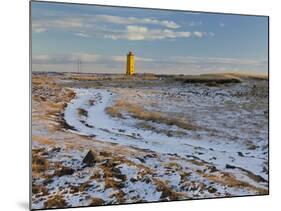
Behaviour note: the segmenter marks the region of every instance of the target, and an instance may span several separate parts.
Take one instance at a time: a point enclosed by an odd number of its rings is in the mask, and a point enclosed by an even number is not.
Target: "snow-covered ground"
[[[267,87],[266,81],[251,80],[236,84],[209,86],[202,84],[169,84],[158,82],[139,85],[137,81],[133,88],[122,86],[120,82],[112,81],[98,89],[91,85],[86,88],[73,88],[82,86],[80,82],[67,81],[67,88],[60,86],[66,80],[51,81],[40,76],[33,88],[32,163],[33,172],[32,183],[32,208],[36,209],[144,202],[236,196],[266,194],[268,190],[268,108],[267,97],[261,87]],[[194,126],[189,129],[184,127],[180,124],[168,124],[164,121],[155,121],[138,118],[125,108],[121,110],[122,116],[112,117],[106,108],[114,107],[119,100],[132,105],[137,105],[141,112],[159,113],[165,117],[190,123]],[[91,166],[85,166],[83,159],[90,149],[95,153],[95,164]]]
[[[190,86],[179,89],[171,88],[153,92],[147,95],[147,90],[136,90],[136,98],[134,101],[144,105],[153,109],[150,105],[153,100],[157,102],[157,106],[161,105],[161,111],[168,112],[182,113],[183,116],[186,115],[200,126],[211,129],[212,133],[203,129],[198,131],[187,131],[176,126],[169,126],[157,123],[150,123],[159,128],[174,130],[179,130],[188,134],[181,137],[175,137],[135,127],[141,121],[128,116],[124,119],[111,117],[105,112],[105,108],[112,105],[119,96],[118,92],[114,93],[108,90],[100,89],[75,89],[76,94],[76,98],[71,101],[65,110],[65,119],[67,123],[75,128],[76,133],[93,136],[102,141],[117,143],[121,145],[130,146],[142,149],[148,149],[163,154],[177,154],[182,157],[186,157],[195,156],[199,159],[208,162],[225,171],[241,173],[241,169],[260,176],[267,181],[268,179],[267,171],[264,170],[267,164],[267,140],[268,132],[266,120],[264,116],[264,107],[259,108],[258,104],[254,110],[248,110],[244,107],[251,103],[251,99],[234,97],[231,95],[239,85],[226,91],[217,88],[209,89],[211,88]],[[249,141],[254,144],[255,150],[251,149],[246,145]],[[79,109],[86,111],[87,115],[82,115],[78,113]],[[261,183],[257,186],[266,187],[268,183]],[[170,101],[166,96],[176,95]],[[235,171],[229,165],[237,167]],[[146,102],[151,102],[147,106]]]

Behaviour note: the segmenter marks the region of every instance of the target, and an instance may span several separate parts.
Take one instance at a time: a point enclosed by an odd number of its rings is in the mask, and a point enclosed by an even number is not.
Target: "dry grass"
[[[267,80],[269,75],[265,74],[247,73],[214,73],[212,74],[190,75],[170,76],[172,78],[177,81],[181,81],[185,83],[204,83],[209,84],[215,86],[215,85],[231,83],[240,83],[244,79]]]
[[[119,190],[116,194],[116,192],[109,196],[111,197],[115,197],[118,204],[121,204],[126,202],[125,196],[126,194],[121,190]]]
[[[35,174],[40,174],[44,172],[49,169],[50,164],[49,163],[47,159],[41,156],[41,153],[44,152],[44,149],[33,149],[32,152],[32,173]]]
[[[32,79],[32,85],[54,85],[55,83],[54,77],[40,76],[34,76],[33,74]]]
[[[254,191],[258,194],[267,194],[269,190],[265,189],[256,187],[246,182],[238,180],[233,176],[231,174],[227,173],[223,172],[225,173],[222,173],[222,176],[214,175],[207,175],[202,173],[202,176],[214,182],[222,184],[226,186],[234,188],[238,188],[249,189]]]
[[[103,171],[103,177],[105,184],[105,188],[109,188],[118,189],[116,190],[123,188],[125,184],[126,178],[127,180],[126,175],[121,174],[121,171],[117,168],[115,167],[120,164],[121,164],[121,161],[115,157],[114,158],[106,161],[101,167]]]
[[[174,169],[172,170],[178,171],[182,170],[182,166],[179,164],[175,162],[169,162],[164,164],[165,168],[170,169]]]
[[[186,132],[178,130],[171,130],[163,129],[153,126],[147,122],[141,122],[136,125],[138,127],[136,128],[141,128],[146,130],[150,130],[155,132],[157,133],[161,133],[166,135],[170,137],[182,137],[186,135]]]
[[[54,141],[52,139],[42,136],[37,136],[33,135],[32,137],[32,141],[36,142],[40,144],[46,145],[50,145],[54,144]]]
[[[138,73],[134,75],[134,77],[144,80],[158,80],[158,76],[152,73],[146,73],[138,74]]]
[[[78,186],[78,192],[82,192],[82,193],[86,191],[88,190],[86,189],[90,189],[88,188],[92,187],[91,181],[89,181],[91,180],[87,181]]]
[[[67,204],[63,196],[64,195],[57,194],[53,196],[51,196],[51,197],[47,199],[48,200],[44,202],[44,208],[60,208],[67,207]]]
[[[255,73],[246,73],[240,72],[242,73],[223,73],[221,74],[226,76],[233,77],[237,77],[243,79],[248,79],[263,80],[268,80],[268,76],[269,75],[265,74],[259,73],[261,74]]]
[[[32,119],[35,120],[39,119],[45,126],[45,128],[51,132],[55,132],[60,130],[65,127],[64,117],[61,115],[68,102],[75,97],[75,92],[69,89],[59,86],[54,78],[43,76],[40,77],[36,76],[32,76],[32,96],[33,102],[39,103],[37,111],[33,110],[32,115]],[[40,137],[33,137],[33,140],[43,144],[52,144],[52,141],[48,141],[48,138]]]
[[[92,200],[90,204],[90,206],[100,206],[105,204],[104,200],[100,198],[92,198]]]
[[[42,185],[37,185],[33,184],[32,187],[32,194],[37,194],[43,196],[48,195],[48,188]]]
[[[158,187],[156,188],[159,192],[161,191],[162,193],[160,197],[163,200],[178,200],[182,198],[184,196],[185,198],[187,197],[182,194],[183,193],[179,193],[172,190],[166,183],[159,179],[154,179],[154,184]]]
[[[128,76],[124,74],[110,74],[101,76],[91,75],[78,75],[80,74],[74,75],[74,74],[66,79],[80,81],[91,81],[110,80],[158,80],[158,76],[152,73],[137,73],[132,76]]]
[[[163,124],[170,125],[174,125],[184,129],[191,130],[195,130],[199,128],[195,125],[190,123],[185,119],[183,118],[174,118],[170,117],[166,114],[161,112],[151,111],[149,111],[138,105],[129,102],[125,100],[120,100],[116,102],[116,104],[111,107],[106,107],[106,112],[113,117],[124,118],[122,112],[126,112],[130,114],[133,118],[142,119],[140,120],[150,121]]]
[[[55,176],[60,176],[58,177],[62,176],[67,175],[72,175],[74,172],[74,170],[70,168],[65,166],[61,166],[61,168],[55,170],[54,175]]]
[[[83,81],[95,81],[100,80],[100,77],[92,76],[75,75],[72,76],[66,79],[72,80]]]
[[[230,75],[220,74],[202,74],[200,75],[192,75],[174,76],[172,77],[174,80],[183,82],[184,83],[213,83],[219,85],[219,84],[236,83],[240,83],[241,81],[242,80],[238,77]]]

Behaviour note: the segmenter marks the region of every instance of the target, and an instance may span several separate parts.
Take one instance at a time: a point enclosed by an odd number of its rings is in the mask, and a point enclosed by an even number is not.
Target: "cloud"
[[[195,36],[200,38],[203,37],[203,32],[196,31],[192,33],[195,35]]]
[[[67,29],[69,30],[86,29],[91,30],[96,29],[100,29],[101,25],[111,24],[118,25],[133,25],[137,24],[146,25],[151,25],[160,26],[172,29],[176,29],[181,26],[173,21],[169,20],[160,20],[153,18],[145,18],[127,17],[108,15],[81,15],[79,16],[53,16],[35,19],[34,17],[32,20],[32,28],[34,32],[39,33],[45,31],[49,29],[56,29],[63,30]]]
[[[225,28],[225,23],[221,22],[220,21],[219,26],[223,28],[224,26]]]
[[[146,62],[152,62],[157,61],[155,59],[142,57],[135,56],[135,61]]]
[[[215,33],[211,32],[208,32],[207,34],[212,37],[215,36]]]
[[[87,63],[91,63],[95,62],[99,60],[100,56],[96,54],[82,53],[73,53],[69,54],[54,54],[50,55],[44,54],[36,54],[32,56],[32,63],[35,64],[68,64],[76,62],[78,58]]]
[[[106,56],[92,53],[88,53],[78,52],[79,53],[59,54],[55,54],[51,55],[45,54],[36,54],[32,56],[32,64],[75,64],[79,58],[83,63],[93,64],[98,63],[105,63],[103,64],[110,63],[116,63],[114,62],[121,63],[119,62],[125,63],[126,61],[126,55],[122,56],[118,55],[114,56]],[[151,58],[141,57],[135,56],[135,61],[144,62],[152,62],[155,60]]]
[[[157,60],[148,64],[140,63],[139,68],[142,70],[151,70],[156,73],[185,74],[195,74],[210,73],[243,71],[248,72],[256,72],[260,71],[265,72],[268,70],[267,60],[253,59],[226,58],[224,57],[203,57],[181,56],[174,56],[176,57],[171,57],[161,60]]]
[[[202,25],[202,21],[195,21],[197,22],[191,21],[193,22],[189,22],[187,25],[190,27],[196,27]]]
[[[74,35],[81,37],[87,38],[91,37],[91,36],[85,33],[79,32],[78,33],[74,33]]]
[[[153,18],[143,18],[129,17],[125,17],[109,15],[95,15],[97,16],[93,16],[94,20],[98,22],[111,23],[115,24],[128,25],[142,24],[147,25],[154,25],[163,26],[168,28],[175,29],[180,27],[180,25],[179,25],[173,21],[165,20],[160,20]]]
[[[34,29],[34,32],[39,33],[46,32],[47,30],[47,28],[42,27],[38,27]]]
[[[52,29],[58,29],[62,30],[69,29],[76,29],[88,26],[84,23],[83,18],[79,17],[60,17],[52,16],[50,17],[46,17],[39,19],[33,19],[32,22],[32,30],[37,33],[43,32],[43,31],[39,29],[44,29],[44,31],[46,31]]]
[[[173,64],[201,64],[199,65],[206,64],[214,64],[219,65],[217,64],[226,65],[246,65],[257,66],[267,64],[267,60],[249,59],[230,58],[224,57],[204,57],[182,56],[174,56],[167,58],[164,60],[157,60],[153,58],[139,57],[135,56],[135,61],[146,62],[158,62],[166,64],[168,63]],[[32,62],[38,64],[54,64],[58,63],[63,64],[76,62],[78,58],[84,62],[87,63],[104,62],[108,61],[121,62],[126,62],[126,56],[124,55],[106,56],[98,54],[93,53],[89,53],[77,52],[78,53],[60,54],[55,54],[51,55],[45,54],[36,54],[32,56]]]
[[[196,74],[209,73],[243,71],[251,71],[256,72],[260,71],[265,72],[268,70],[268,65],[267,60],[230,58],[224,57],[204,57],[182,56],[174,56],[161,59],[142,57],[135,55],[136,67],[136,72],[151,72],[161,74]],[[82,61],[82,68],[84,72],[113,73],[124,73],[126,66],[126,55],[117,55],[107,56],[91,53],[78,52],[75,53],[51,55],[43,54],[36,54],[32,56],[32,64],[33,70],[40,71],[77,71],[76,63],[78,58]]]
[[[74,16],[56,15],[46,16],[39,18],[32,19],[32,29],[34,33],[41,33],[54,30],[59,31],[65,31],[79,37],[86,38],[96,37],[117,40],[119,39],[135,41],[142,40],[161,40],[165,39],[188,38],[192,35],[199,38],[208,35],[212,36],[206,32],[197,31],[193,32],[183,30],[179,31],[177,29],[181,27],[179,24],[171,20],[162,19],[158,19],[150,17],[145,18],[114,16],[116,15],[78,15]],[[203,23],[199,21],[197,22],[186,22],[187,26],[197,26]]]
[[[50,60],[50,56],[45,54],[42,54],[38,55],[33,55],[32,58],[32,62],[38,63],[42,63],[47,62]]]
[[[33,22],[35,23],[32,23],[32,29],[35,33],[39,33],[46,32],[47,31],[47,27],[46,27],[42,24],[37,22]]]
[[[81,15],[79,16],[51,16],[47,18],[46,17],[33,20],[32,26],[33,32],[37,33],[41,33],[50,30],[60,30],[69,31],[76,36],[85,38],[96,37],[102,37],[111,39],[115,40],[119,39],[136,40],[154,40],[182,38],[186,38],[191,37],[192,33],[188,31],[175,31],[182,26],[171,20],[162,20],[154,18],[146,18],[126,17],[110,15]],[[187,25],[194,26],[201,25],[203,22],[191,22]],[[198,37],[202,37],[202,32],[194,32],[194,35]],[[120,25],[126,28],[121,30],[119,25]],[[153,28],[149,27],[149,26],[153,25]]]
[[[100,61],[102,59],[101,55],[97,54],[83,53],[73,53],[69,55],[69,58],[71,58],[71,61],[77,61],[77,57],[78,58],[82,61],[87,63],[91,63]]]
[[[126,30],[112,32],[111,34],[105,34],[104,38],[107,38],[115,40],[119,39],[136,40],[161,40],[167,38],[173,39],[174,38],[187,38],[191,36],[191,32],[185,31],[176,31],[168,29],[150,29],[143,26],[131,25],[126,27]]]
[[[207,32],[195,31],[194,30],[193,35],[199,38],[206,37],[207,36],[212,37],[216,35],[212,32]]]
[[[112,56],[110,57],[109,57],[112,61],[121,62],[126,62],[126,57],[124,56]],[[144,62],[151,62],[155,61],[154,59],[150,58],[141,57],[135,56],[134,59],[135,57],[135,61]]]
[[[268,61],[263,60],[247,59],[231,58],[221,57],[196,57],[188,56],[184,57],[180,56],[174,56],[176,57],[171,57],[170,60],[178,63],[191,64],[205,64],[203,63],[211,64],[215,64],[238,65],[245,65],[258,66],[266,63]]]

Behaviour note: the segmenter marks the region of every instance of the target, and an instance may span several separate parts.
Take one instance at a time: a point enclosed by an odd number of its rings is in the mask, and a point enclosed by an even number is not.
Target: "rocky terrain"
[[[239,74],[222,74],[191,76],[171,76],[147,74],[141,74],[129,77],[123,75],[59,73],[32,73],[32,209],[86,206],[94,206],[112,204],[210,198],[268,194],[268,81],[266,76]]]

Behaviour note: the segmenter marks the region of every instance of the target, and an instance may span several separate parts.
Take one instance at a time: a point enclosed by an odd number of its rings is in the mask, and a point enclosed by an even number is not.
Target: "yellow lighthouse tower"
[[[134,54],[130,51],[128,55],[127,53],[127,64],[126,75],[133,75],[134,73]]]

